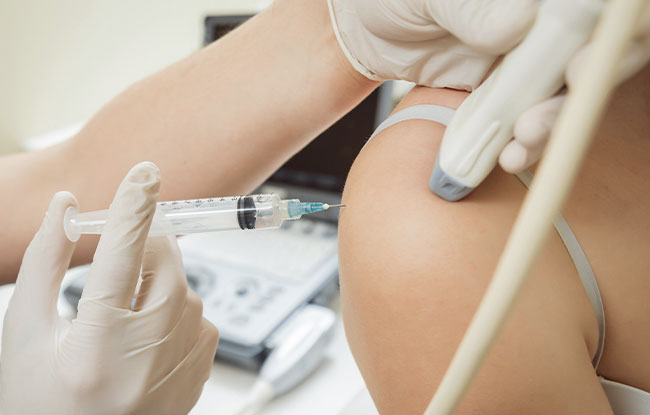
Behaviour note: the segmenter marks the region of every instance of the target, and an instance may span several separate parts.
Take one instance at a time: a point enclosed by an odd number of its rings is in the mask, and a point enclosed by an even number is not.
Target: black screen
[[[288,161],[269,178],[270,182],[302,186],[330,191],[340,191],[345,181],[350,166],[378,123],[385,118],[390,108],[390,91],[388,85],[376,90],[354,109],[324,132],[312,142]],[[215,41],[252,16],[208,16],[205,21],[205,44]]]

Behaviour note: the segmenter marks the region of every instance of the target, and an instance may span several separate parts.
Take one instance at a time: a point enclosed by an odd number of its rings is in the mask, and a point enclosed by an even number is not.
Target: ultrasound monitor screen
[[[386,110],[390,109],[388,87],[385,86],[375,91],[353,110],[319,136],[312,142],[288,161],[273,174],[269,181],[275,183],[295,185],[330,191],[341,191],[350,167],[356,156],[374,130],[375,126],[387,115]],[[252,16],[210,16],[205,19],[205,44],[216,40]]]

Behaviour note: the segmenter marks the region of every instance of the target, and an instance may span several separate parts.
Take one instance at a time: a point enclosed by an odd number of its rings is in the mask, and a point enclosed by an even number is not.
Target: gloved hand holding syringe
[[[257,195],[224,197],[164,202],[159,201],[148,236],[177,235],[217,231],[265,229],[279,228],[284,220],[299,220],[302,215],[321,212],[333,207],[341,207],[345,205],[331,205],[319,202],[301,202],[297,199],[282,200],[277,194],[261,194]],[[101,234],[108,216],[108,210],[104,210],[80,213],[73,206],[66,211],[64,222],[65,233],[71,241],[76,242],[82,234]]]

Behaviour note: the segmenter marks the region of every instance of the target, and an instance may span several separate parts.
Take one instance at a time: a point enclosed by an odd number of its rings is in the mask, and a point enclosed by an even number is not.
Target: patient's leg
[[[436,389],[485,290],[525,193],[525,188],[513,177],[496,170],[483,185],[464,201],[454,204],[441,200],[430,192],[427,184],[443,132],[443,126],[428,121],[414,120],[393,126],[376,137],[360,154],[348,176],[340,222],[341,289],[346,330],[351,348],[378,409],[383,415],[422,413]],[[506,326],[477,378],[460,406],[458,413],[503,414],[595,414],[612,412],[591,365],[598,335],[594,314],[574,267],[559,238],[553,234]],[[456,92],[417,88],[400,104],[400,108],[422,103],[439,104],[456,107],[465,95]]]

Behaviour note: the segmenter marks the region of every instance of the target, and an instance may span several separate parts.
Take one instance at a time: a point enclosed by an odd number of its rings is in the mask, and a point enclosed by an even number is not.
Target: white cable
[[[569,92],[565,105],[554,129],[545,155],[508,240],[488,289],[431,402],[425,412],[426,415],[447,415],[453,413],[480,367],[505,321],[526,280],[530,270],[548,235],[553,223],[567,198],[591,143],[593,133],[614,87],[618,68],[627,45],[633,34],[636,21],[646,4],[646,0],[612,0],[607,2],[603,15],[595,31],[593,47],[574,86]]]
[[[258,379],[253,387],[244,404],[235,415],[257,415],[263,407],[274,398],[291,390],[300,383],[316,369],[325,356],[328,346],[333,338],[336,319],[335,313],[330,309],[312,304],[308,304],[296,312],[279,328],[275,332],[266,343],[272,350],[262,366]]]
[[[248,396],[247,397],[244,404],[236,411],[234,415],[257,415],[263,407],[274,398],[275,394],[271,385],[267,382],[263,380],[257,380]]]

